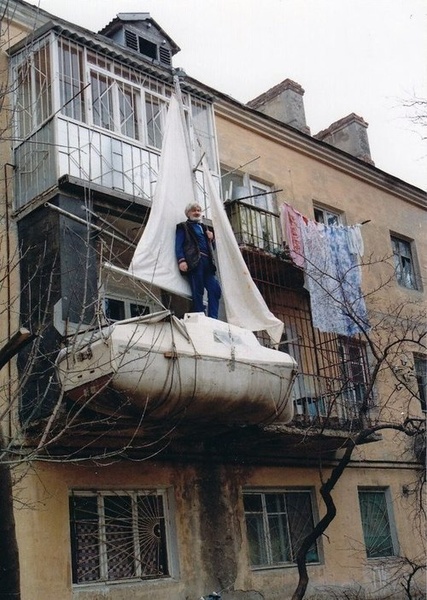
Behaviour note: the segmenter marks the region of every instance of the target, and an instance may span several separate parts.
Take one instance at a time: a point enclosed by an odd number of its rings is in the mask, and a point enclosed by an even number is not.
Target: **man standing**
[[[216,270],[212,252],[213,234],[202,222],[202,210],[199,204],[194,202],[186,205],[185,214],[188,220],[177,225],[175,247],[176,255],[181,273],[188,275],[192,292],[193,306],[193,312],[204,312],[203,296],[206,288],[208,296],[208,316],[216,319],[218,318],[219,300],[221,296],[221,290],[220,285],[215,275]]]

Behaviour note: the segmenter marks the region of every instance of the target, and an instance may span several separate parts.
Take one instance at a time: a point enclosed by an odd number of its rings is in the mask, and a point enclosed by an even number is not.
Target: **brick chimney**
[[[298,84],[290,79],[286,79],[266,92],[254,99],[248,102],[247,106],[257,110],[297,129],[309,135],[311,130],[307,127],[303,101],[304,89]]]
[[[353,113],[331,124],[328,128],[317,133],[314,137],[346,152],[357,158],[374,166],[374,161],[372,160],[370,150],[367,132],[368,124],[363,118]]]

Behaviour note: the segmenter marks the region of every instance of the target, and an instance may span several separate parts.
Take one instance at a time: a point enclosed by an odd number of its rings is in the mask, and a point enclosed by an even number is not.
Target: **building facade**
[[[302,541],[325,514],[320,487],[357,439],[350,462],[332,492],[338,512],[325,533],[311,544],[305,556],[310,580],[306,597],[395,597],[403,581],[415,597],[423,597],[421,570],[424,552],[420,511],[416,504],[423,454],[421,432],[426,408],[425,277],[427,194],[376,168],[370,155],[366,122],[352,114],[312,137],[305,120],[302,87],[288,79],[245,106],[172,67],[178,46],[148,13],[121,13],[96,35],[17,0],[2,3],[2,77],[9,83],[1,154],[4,166],[2,220],[7,246],[1,248],[8,322],[2,340],[23,325],[37,336],[34,344],[23,349],[4,380],[2,404],[9,409],[2,425],[15,475],[16,526],[21,566],[22,600],[199,598],[215,591],[225,599],[290,598],[298,582],[297,557]],[[58,352],[81,332],[156,311],[160,306],[144,287],[104,268],[106,262],[127,269],[149,213],[158,173],[167,107],[178,78],[196,166],[205,154],[244,258],[269,308],[285,325],[281,348],[296,359],[299,371],[293,388],[294,418],[290,424],[223,425],[215,414],[190,424],[183,419],[154,422],[107,386],[77,403],[62,391],[54,373]],[[302,220],[312,231],[354,232],[359,244],[359,259],[333,278],[343,295],[328,287],[329,265],[318,262],[313,237],[291,239],[290,218]],[[318,299],[319,286],[350,323],[349,336],[340,329]],[[162,304],[170,306],[179,318],[191,308],[187,300],[157,290]],[[349,273],[360,281],[366,312],[346,285]],[[202,173],[195,169],[202,206],[205,201]],[[349,255],[338,247],[338,262],[344,264]]]

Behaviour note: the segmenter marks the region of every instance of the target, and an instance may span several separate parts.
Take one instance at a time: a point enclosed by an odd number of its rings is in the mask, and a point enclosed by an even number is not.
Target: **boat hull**
[[[191,312],[181,322],[170,316],[163,320],[143,319],[117,322],[106,336],[81,348],[77,353],[63,352],[58,362],[58,374],[64,390],[75,398],[86,397],[97,390],[97,382],[123,394],[149,418],[164,419],[181,416],[200,421],[243,425],[270,422],[287,422],[292,419],[293,411],[290,393],[296,370],[296,362],[287,354],[261,346],[252,332]]]

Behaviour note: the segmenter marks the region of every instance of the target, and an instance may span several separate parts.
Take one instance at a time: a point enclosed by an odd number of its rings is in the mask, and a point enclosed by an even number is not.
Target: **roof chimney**
[[[361,117],[352,112],[351,114],[331,124],[328,128],[317,133],[314,137],[346,152],[357,158],[373,165],[375,164],[371,157],[367,131],[368,123]]]
[[[303,101],[304,89],[297,83],[289,79],[285,80],[254,99],[248,102],[247,106],[263,113],[295,128],[305,133],[310,134],[310,130],[307,126],[306,121]]]

